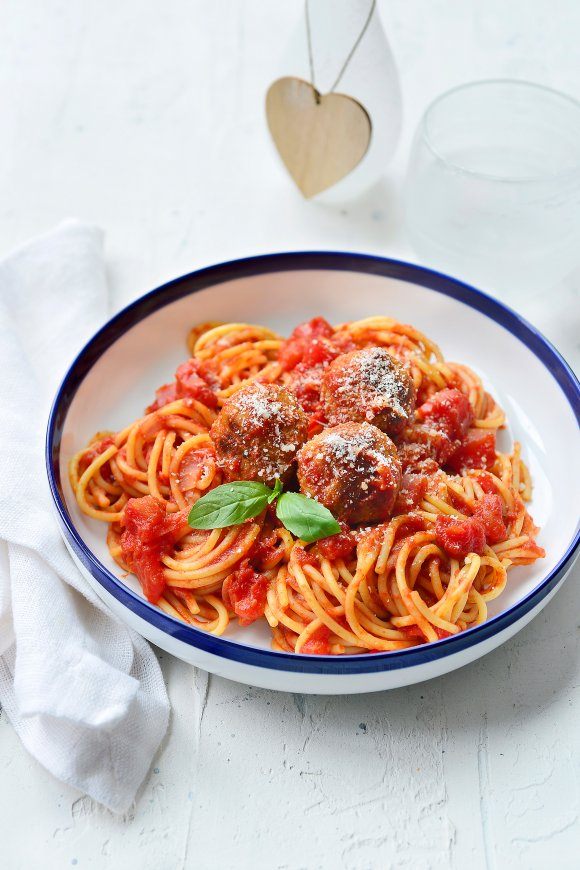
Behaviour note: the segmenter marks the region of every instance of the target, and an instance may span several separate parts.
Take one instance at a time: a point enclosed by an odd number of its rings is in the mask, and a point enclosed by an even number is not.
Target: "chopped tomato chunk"
[[[429,474],[433,472],[432,462],[437,466],[443,464],[460,444],[459,440],[453,440],[442,430],[429,423],[420,423],[408,428],[405,433],[406,442],[400,445],[399,451],[404,471],[425,471]]]
[[[124,527],[120,540],[123,559],[127,565],[137,576],[147,599],[153,603],[157,603],[166,586],[161,558],[182,535],[187,526],[185,517],[182,513],[170,514],[166,513],[166,505],[150,495],[140,498],[132,498],[126,504],[121,522]]]
[[[427,445],[422,443],[418,440],[414,440],[416,429],[423,428],[419,426],[417,427],[410,427],[404,434],[405,439],[402,443],[398,444],[398,452],[402,467],[403,475],[408,474],[423,474],[428,476],[432,475],[439,470],[439,466],[432,454]]]
[[[330,560],[345,559],[349,559],[352,555],[356,547],[356,541],[354,536],[349,527],[346,523],[340,522],[341,532],[323,539],[319,540],[317,546],[321,556]]]
[[[219,382],[217,378],[206,365],[194,358],[192,358],[179,366],[176,372],[176,382],[179,395],[183,398],[193,398],[212,408],[216,408],[218,403],[216,392],[219,387]]]
[[[473,420],[473,412],[468,399],[459,389],[444,389],[437,392],[418,409],[420,419],[435,428],[445,433],[451,440],[463,439]]]
[[[470,553],[483,553],[486,542],[485,529],[483,524],[478,518],[474,517],[463,519],[445,515],[439,515],[435,521],[436,543],[451,556],[458,559],[463,559]]]
[[[303,361],[310,345],[322,338],[330,339],[334,332],[332,327],[323,317],[316,317],[311,320],[301,324],[296,327],[289,338],[285,341],[280,350],[278,360],[284,371],[290,371]],[[308,366],[324,361],[320,359],[315,361],[308,361]]]
[[[304,411],[315,416],[320,416],[322,408],[320,397],[324,367],[319,365],[313,367],[301,362],[296,366],[292,372],[291,379],[288,386],[297,399]]]
[[[492,545],[500,542],[506,540],[507,534],[507,529],[504,521],[503,512],[503,502],[499,495],[495,494],[485,494],[482,499],[475,504],[473,511],[473,516],[478,518],[484,526],[487,542]]]
[[[330,341],[319,338],[314,338],[306,347],[302,361],[304,365],[313,367],[330,362],[336,358],[341,352],[332,345]]]
[[[156,399],[146,410],[150,413],[177,399],[192,398],[211,408],[216,408],[218,403],[216,393],[220,385],[218,379],[207,364],[196,359],[191,358],[179,366],[176,372],[174,383],[164,385],[156,391]]]
[[[307,654],[327,655],[331,654],[330,643],[329,644],[330,632],[327,626],[320,626],[303,645],[301,652]]]
[[[226,606],[230,606],[237,616],[240,625],[247,626],[264,615],[269,579],[265,576],[254,571],[250,565],[248,560],[244,560],[238,569],[227,577],[223,584],[222,593]]]
[[[320,399],[321,384],[325,369],[329,363],[345,352],[354,348],[354,344],[347,335],[336,335],[332,327],[324,318],[316,317],[310,321],[299,325],[281,347],[278,358],[283,370],[292,373],[288,387],[294,394],[305,411],[313,416],[311,423],[311,434],[315,433],[324,421]]]
[[[177,384],[173,382],[168,384],[163,385],[156,390],[155,395],[156,396],[155,401],[148,406],[146,410],[147,413],[152,413],[165,405],[177,400],[179,398],[177,390]]]
[[[462,473],[464,469],[479,468],[487,470],[492,467],[496,459],[495,444],[495,430],[469,429],[463,442],[448,459],[446,464],[457,473]]]

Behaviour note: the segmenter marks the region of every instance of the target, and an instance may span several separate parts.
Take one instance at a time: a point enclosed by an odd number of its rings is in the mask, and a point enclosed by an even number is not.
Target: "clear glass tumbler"
[[[580,103],[556,91],[523,81],[497,80],[465,84],[440,96],[425,112],[414,139],[405,188],[406,221],[411,242],[424,263],[498,294],[507,295],[552,288],[580,263]]]

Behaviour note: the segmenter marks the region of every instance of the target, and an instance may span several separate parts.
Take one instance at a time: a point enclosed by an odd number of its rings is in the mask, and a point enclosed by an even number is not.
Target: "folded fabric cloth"
[[[69,361],[107,316],[107,290],[102,247],[102,233],[98,228],[69,220],[50,233],[36,239],[0,263],[0,701],[27,750],[57,778],[81,790],[116,812],[128,809],[168,726],[169,704],[159,665],[149,645],[115,618],[79,574],[62,541],[52,509],[43,458],[45,428],[50,401]]]

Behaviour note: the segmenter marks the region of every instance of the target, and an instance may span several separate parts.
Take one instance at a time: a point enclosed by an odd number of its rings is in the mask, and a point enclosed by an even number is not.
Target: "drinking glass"
[[[571,272],[580,260],[580,102],[549,88],[522,81],[494,80],[466,84],[441,95],[425,112],[414,139],[405,188],[406,221],[411,242],[421,259],[427,264],[495,293],[506,295],[549,289]]]

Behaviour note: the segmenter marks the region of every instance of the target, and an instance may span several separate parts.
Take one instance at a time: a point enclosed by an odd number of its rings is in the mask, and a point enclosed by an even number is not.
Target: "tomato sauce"
[[[432,469],[427,469],[426,464],[430,459],[453,473],[462,474],[468,470],[476,468],[489,470],[496,461],[495,430],[472,428],[473,412],[466,396],[459,389],[444,389],[435,393],[417,409],[418,422],[404,433],[404,442],[398,447],[404,472],[432,474]],[[405,488],[403,484],[400,505],[404,509]]]
[[[318,550],[322,557],[333,561],[339,559],[347,560],[353,555],[356,548],[356,538],[346,523],[340,522],[341,532],[323,539],[317,543]]]
[[[446,463],[456,473],[462,473],[467,469],[478,468],[487,470],[492,467],[496,459],[495,431],[474,428],[468,430],[462,443],[449,458]]]
[[[485,528],[481,520],[476,517],[471,517],[463,519],[445,515],[438,515],[435,525],[436,543],[451,556],[457,559],[463,559],[470,553],[482,554],[486,544]]]
[[[423,642],[427,641],[426,635],[418,625],[402,626],[398,630],[404,633],[408,638],[417,638]],[[432,627],[439,639],[451,636],[451,632],[432,625]]]
[[[79,462],[79,466],[82,471],[86,470],[96,458],[107,450],[107,449],[114,444],[114,437],[108,436],[101,440],[90,446],[90,447],[84,454]]]
[[[485,494],[482,499],[475,504],[473,511],[473,516],[477,518],[483,525],[487,541],[491,545],[504,541],[507,537],[507,530],[503,514],[503,502],[499,495],[495,494]]]
[[[415,625],[404,626],[400,626],[397,630],[401,631],[404,634],[409,638],[416,638],[424,642],[425,640],[425,635],[418,625],[414,624]]]
[[[402,523],[398,526],[395,537],[395,541],[400,541],[404,538],[425,530],[425,521],[420,515],[409,514]]]
[[[533,540],[530,540],[523,545],[523,546],[526,551],[534,558],[542,558],[546,556],[546,551],[541,547]]]
[[[155,392],[156,400],[146,408],[146,413],[151,413],[156,411],[165,405],[177,400],[179,397],[177,391],[177,384],[174,382],[160,386]]]
[[[424,474],[411,472],[403,473],[401,487],[397,496],[393,512],[395,514],[400,514],[407,513],[415,508],[420,504],[427,492],[429,481],[429,477]]]
[[[430,474],[434,473],[450,457],[460,444],[460,441],[452,441],[444,431],[425,424],[418,423],[406,430],[404,434],[404,442],[400,444],[398,449],[404,471],[423,472]]]
[[[206,447],[195,450],[189,451],[185,456],[179,466],[178,478],[179,488],[182,493],[195,489],[201,477],[203,469],[211,463],[215,463],[215,450],[211,447]]]
[[[300,362],[307,362],[307,365],[311,366],[323,361],[323,359],[317,359],[318,346],[323,346],[323,339],[331,339],[334,333],[332,326],[323,317],[316,317],[311,320],[298,325],[287,340],[283,344],[279,352],[278,360],[284,371],[292,371]],[[311,354],[306,361],[307,354]]]
[[[327,655],[331,655],[331,650],[329,641],[330,635],[330,631],[327,626],[320,626],[310,637],[304,644],[301,651],[306,654]]]
[[[254,543],[248,553],[248,557],[252,567],[258,571],[262,571],[272,567],[276,563],[279,550],[276,545],[277,541],[277,537],[275,533],[263,537],[259,537]]]
[[[293,552],[295,558],[299,565],[303,566],[308,565],[315,567],[319,566],[318,565],[318,561],[315,555],[307,551],[301,546],[295,545]]]
[[[497,488],[496,484],[492,475],[486,472],[482,472],[477,475],[477,481],[484,493],[492,494],[497,492]]]
[[[295,395],[304,411],[310,415],[309,438],[322,429],[326,421],[320,397],[323,375],[328,364],[342,354],[355,347],[352,341],[346,336],[338,336],[332,327],[324,318],[317,317],[309,321],[299,325],[281,347],[278,359],[283,371],[291,373],[291,378],[288,387]]]
[[[473,420],[473,412],[468,399],[459,389],[444,389],[437,392],[417,410],[419,419],[434,428],[446,434],[450,440],[463,439],[467,432]]]
[[[166,586],[161,559],[162,555],[167,553],[188,528],[185,516],[180,513],[170,514],[166,513],[166,505],[151,496],[145,496],[141,498],[131,498],[126,504],[121,522],[124,527],[120,540],[123,559],[127,565],[138,577],[146,597],[151,603],[157,603]]]
[[[176,372],[174,382],[160,387],[156,392],[156,400],[146,409],[146,413],[152,413],[167,404],[178,399],[192,398],[211,408],[217,408],[218,402],[216,392],[221,387],[218,379],[207,363],[201,362],[195,358],[191,358],[179,366]]]
[[[324,368],[320,365],[312,367],[301,362],[293,371],[288,386],[297,399],[304,411],[308,414],[317,418],[320,423],[324,423],[324,417],[322,405],[320,398]]]
[[[222,594],[226,605],[234,611],[241,626],[247,626],[264,615],[269,581],[267,577],[257,572],[251,567],[250,562],[246,558],[237,570],[227,577],[223,584]]]

